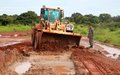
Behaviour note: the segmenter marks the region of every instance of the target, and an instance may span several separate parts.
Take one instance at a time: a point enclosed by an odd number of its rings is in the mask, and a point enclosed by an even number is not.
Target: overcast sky
[[[90,14],[97,15],[97,16],[101,13],[108,13],[112,15],[113,16],[115,16],[120,15],[120,0],[1,0],[0,3],[0,15],[3,14],[13,15],[14,14],[18,14],[18,15],[24,12],[29,11],[29,10],[34,11],[39,15],[40,11],[40,8],[44,5],[46,5],[48,7],[52,7],[56,8],[59,7],[64,9],[65,16],[71,16],[71,14],[75,12],[79,12],[84,15],[86,14]]]

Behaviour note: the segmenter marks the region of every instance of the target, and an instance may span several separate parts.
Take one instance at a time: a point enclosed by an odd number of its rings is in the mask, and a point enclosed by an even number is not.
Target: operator
[[[55,21],[55,30],[58,30],[59,29],[60,21],[61,20],[57,19]]]
[[[90,47],[88,48],[93,48],[93,42],[94,30],[92,26],[90,24],[88,30],[89,28],[88,33],[88,35]]]
[[[46,27],[45,26],[44,18],[41,18],[40,25],[41,23],[42,27]]]

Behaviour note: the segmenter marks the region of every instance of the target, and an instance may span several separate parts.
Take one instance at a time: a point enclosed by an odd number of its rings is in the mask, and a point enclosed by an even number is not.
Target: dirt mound
[[[1,51],[0,49],[0,75],[9,75],[7,74],[11,75],[15,75],[15,72],[13,72],[9,69],[8,68],[9,66],[18,60],[20,55],[17,49],[14,49],[10,50],[12,49],[8,49],[4,51]]]
[[[39,49],[39,50],[46,51],[57,51],[64,50],[68,50],[69,47],[67,47],[69,46],[65,47],[61,45],[57,42],[52,42],[54,43],[48,42],[44,42],[46,43],[42,43]]]
[[[0,50],[5,51],[8,49],[14,50],[13,49],[15,48],[20,51],[21,50],[25,49],[25,47],[28,51],[28,49],[32,50],[32,47],[30,46],[32,46],[30,41],[25,41],[27,42],[18,43],[20,44],[11,45],[3,47],[0,47]]]

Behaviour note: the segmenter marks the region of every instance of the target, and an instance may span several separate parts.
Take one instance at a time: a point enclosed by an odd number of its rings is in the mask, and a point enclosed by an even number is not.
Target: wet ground
[[[91,49],[95,49],[95,50],[100,52],[107,57],[114,59],[119,59],[120,57],[120,49],[118,48],[113,47],[115,46],[110,46],[103,44],[102,44],[98,42],[94,42],[94,47]],[[89,45],[88,38],[84,37],[83,36],[81,43],[81,45],[85,47],[85,48],[89,47]]]
[[[81,45],[80,47],[76,48],[60,49],[62,48],[55,48],[55,50],[48,48],[49,49],[42,51],[44,50],[33,51],[31,44],[29,32],[25,32],[23,35],[21,31],[20,34],[12,33],[7,33],[3,35],[1,33],[0,40],[0,75],[120,75],[120,66],[119,53],[119,49],[103,45],[99,43],[95,43],[94,48],[88,49],[90,48],[87,48],[89,45],[87,38],[82,38]],[[50,46],[45,46],[48,47]],[[6,36],[7,34],[7,38]]]
[[[38,71],[39,72],[34,73],[33,71],[33,75],[37,75],[41,74],[40,75],[44,74],[44,72],[50,69],[52,71],[49,73],[48,71],[48,74],[46,73],[47,75],[50,74],[51,73],[57,75],[59,74],[60,75],[64,74],[69,75],[75,75],[75,68],[73,62],[70,58],[71,56],[71,52],[62,53],[56,54],[58,55],[50,54],[44,54],[44,55],[34,52],[33,51],[31,55],[31,52],[29,57],[24,57],[22,62],[18,61],[20,62],[17,62],[10,66],[10,70],[11,69],[16,72],[20,75],[27,75],[33,70],[41,69],[45,69],[43,73]]]

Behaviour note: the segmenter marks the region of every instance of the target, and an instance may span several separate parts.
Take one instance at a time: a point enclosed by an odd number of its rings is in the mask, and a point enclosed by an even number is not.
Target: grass
[[[18,25],[11,24],[11,25],[4,26],[0,26],[0,32],[9,32],[18,31],[22,31],[31,30],[31,26],[18,24]]]
[[[120,37],[119,39],[120,35],[120,28],[115,30],[116,31],[111,31],[107,28],[104,29],[98,28],[95,30],[95,40],[101,41],[102,42],[111,44],[115,45],[119,45],[120,47]]]
[[[113,45],[120,46],[120,28],[115,29],[114,31],[110,31],[110,30],[111,29],[107,28],[102,27],[104,28],[100,27],[95,27],[94,30],[94,39],[101,42],[106,43],[112,44]],[[88,30],[88,26],[84,25],[75,25],[75,27],[74,32],[82,34],[83,36],[87,36]]]
[[[88,32],[88,30],[87,26],[80,24],[82,25],[75,25],[74,31],[75,33],[79,33],[83,35],[84,36],[86,36]]]

